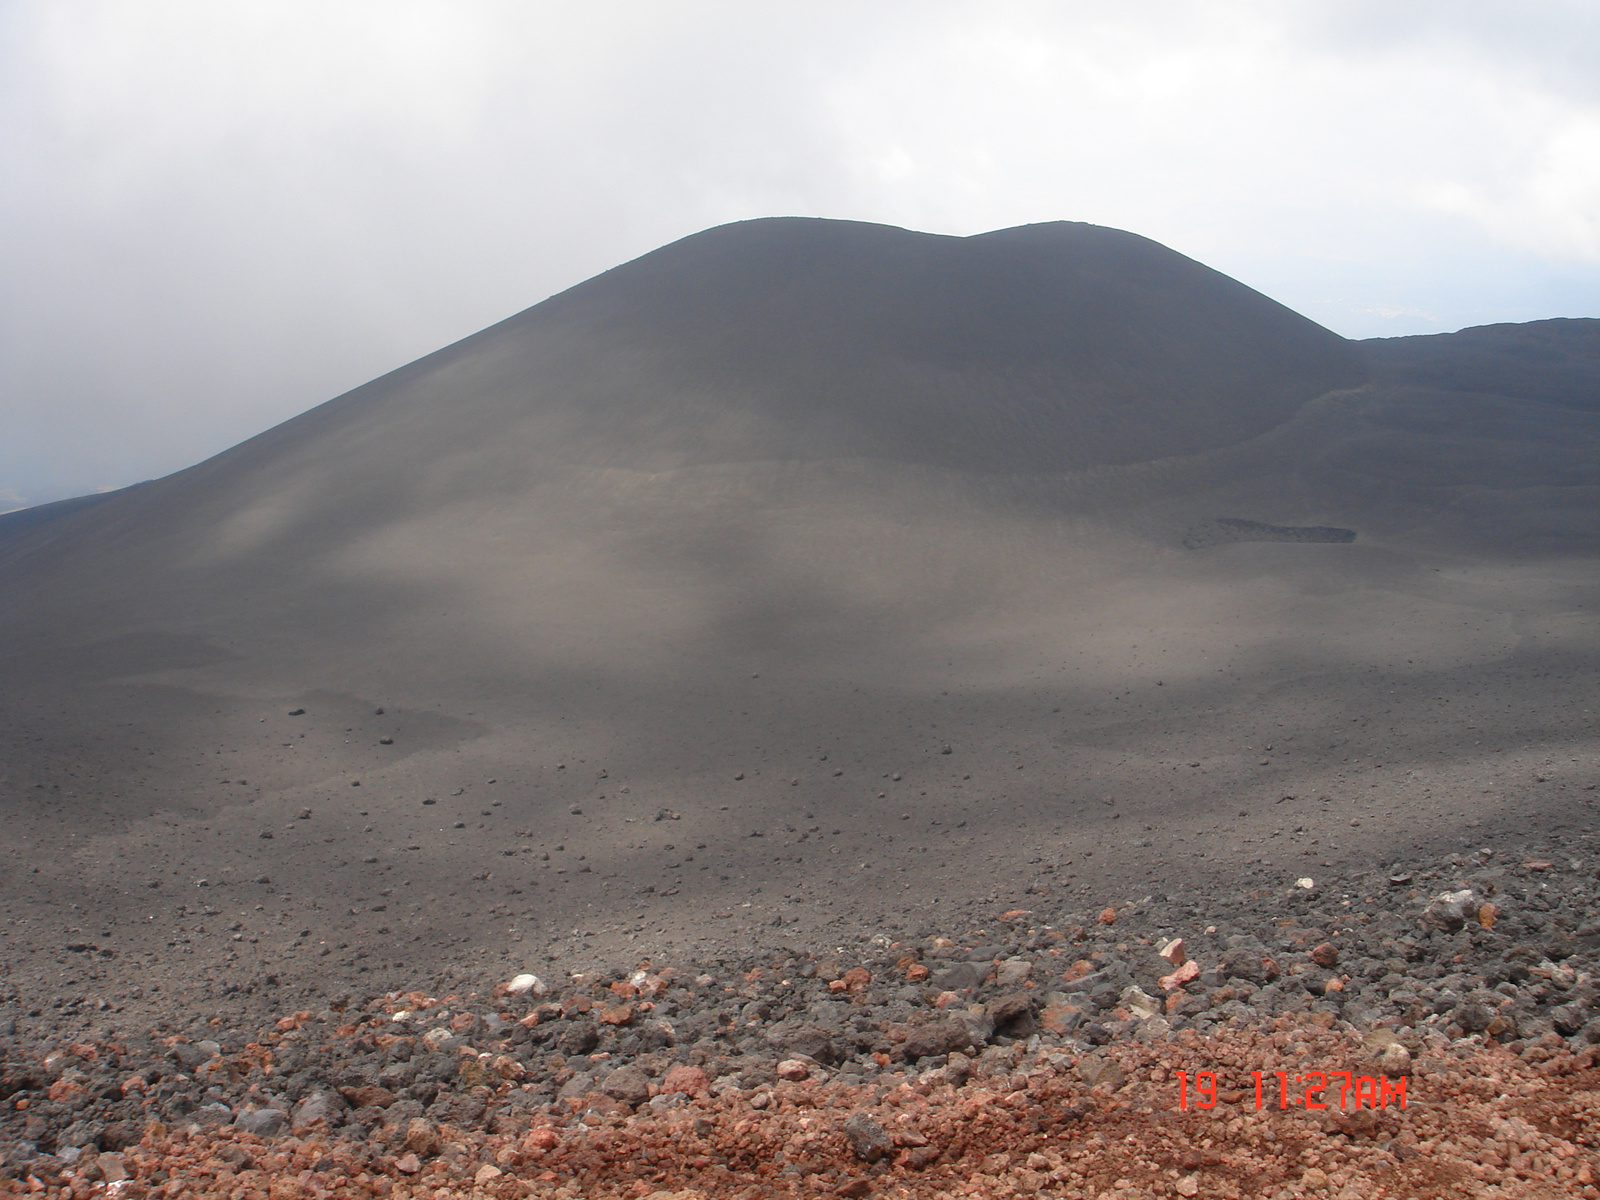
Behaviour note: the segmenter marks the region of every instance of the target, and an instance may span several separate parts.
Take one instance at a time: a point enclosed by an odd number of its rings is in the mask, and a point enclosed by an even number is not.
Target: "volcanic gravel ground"
[[[1181,1033],[1167,1043],[1130,1045],[1110,1055],[1126,1082],[1087,1088],[1071,1055],[1013,1053],[989,1059],[993,1072],[954,1087],[947,1069],[889,1074],[873,1084],[780,1082],[765,1088],[670,1094],[630,1116],[625,1103],[597,1095],[570,1113],[496,1117],[488,1128],[467,1128],[415,1118],[358,1137],[345,1130],[263,1139],[234,1126],[174,1129],[153,1121],[137,1146],[38,1171],[9,1185],[18,1194],[42,1185],[61,1195],[178,1196],[588,1196],[677,1197],[836,1195],[1302,1196],[1591,1196],[1599,1161],[1585,1133],[1600,1115],[1593,1047],[1576,1056],[1545,1043],[1516,1053],[1431,1040],[1405,1110],[1360,1108],[1316,1114],[1255,1108],[1247,1088],[1228,1093],[1211,1110],[1176,1112],[1172,1071],[1206,1063],[1241,1074],[1253,1064],[1342,1063],[1359,1073],[1370,1059],[1358,1038],[1285,1019],[1209,1039]]]
[[[286,1014],[266,1028],[88,1029],[58,1042],[35,1038],[9,1017],[0,1116],[7,1187],[59,1195],[401,1196],[902,1195],[1480,1195],[1596,1197],[1600,1030],[1593,973],[1600,948],[1594,838],[1509,857],[1494,851],[1370,873],[1354,893],[1309,886],[1242,892],[1198,906],[1163,899],[1046,919],[1014,909],[960,935],[700,964],[633,963],[614,973],[482,981],[481,991],[435,997],[422,991],[339,997],[330,1008]]]

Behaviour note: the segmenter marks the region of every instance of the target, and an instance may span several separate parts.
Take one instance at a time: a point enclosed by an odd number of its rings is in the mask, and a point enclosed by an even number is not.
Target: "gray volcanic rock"
[[[953,1019],[928,1024],[913,1030],[902,1045],[901,1050],[905,1058],[910,1061],[947,1054],[967,1048],[973,1044],[973,1035],[964,1021]]]
[[[883,1126],[866,1114],[857,1112],[852,1114],[843,1122],[842,1129],[855,1155],[866,1162],[875,1162],[893,1150],[893,1140]]]
[[[630,1065],[618,1068],[608,1073],[602,1082],[600,1090],[606,1095],[633,1106],[641,1104],[648,1100],[650,1083],[649,1077],[638,1067]]]
[[[288,1115],[278,1109],[266,1108],[239,1112],[234,1122],[247,1132],[259,1138],[268,1139],[278,1136],[288,1127]]]

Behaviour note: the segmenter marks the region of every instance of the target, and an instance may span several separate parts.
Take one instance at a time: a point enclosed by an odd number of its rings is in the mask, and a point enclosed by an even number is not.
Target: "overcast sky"
[[[1592,0],[1313,0],[887,2],[355,0],[4,0],[0,5],[0,510],[166,474],[657,245],[724,221],[779,213],[862,219],[957,235],[1063,217],[1131,229],[1223,270],[1349,337],[1434,332],[1489,322],[1600,315],[1600,9]]]

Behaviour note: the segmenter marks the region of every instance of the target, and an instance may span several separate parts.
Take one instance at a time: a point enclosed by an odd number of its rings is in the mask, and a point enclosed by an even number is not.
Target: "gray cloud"
[[[1088,3],[496,4],[466,0],[208,4],[193,0],[148,0],[138,5],[17,0],[0,11],[0,143],[9,179],[0,201],[0,490],[34,501],[168,472],[655,245],[718,222],[777,212],[859,218],[959,234],[1063,216],[1134,229],[1221,268],[1348,335],[1419,332],[1492,321],[1600,313],[1600,19],[1589,4],[1460,4],[1158,3],[1113,11]]]

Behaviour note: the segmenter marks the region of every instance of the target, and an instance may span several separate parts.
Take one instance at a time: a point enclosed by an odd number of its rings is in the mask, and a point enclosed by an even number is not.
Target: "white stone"
[[[1394,1042],[1385,1047],[1381,1057],[1381,1069],[1385,1075],[1391,1078],[1412,1075],[1412,1061],[1410,1053],[1404,1045]]]
[[[1120,1003],[1128,1009],[1129,1013],[1139,1020],[1148,1020],[1162,1011],[1162,1003],[1150,996],[1134,984],[1121,992]]]
[[[524,973],[516,976],[506,985],[506,995],[523,995],[530,994],[537,997],[543,997],[547,991],[546,987],[536,975]]]

